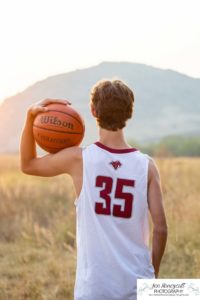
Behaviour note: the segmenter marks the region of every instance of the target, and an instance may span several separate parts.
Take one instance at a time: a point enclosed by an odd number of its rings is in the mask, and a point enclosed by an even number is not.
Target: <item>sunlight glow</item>
[[[0,34],[1,38],[0,59],[0,101],[6,97],[24,89],[35,82],[49,76],[95,65],[103,61],[126,61],[144,63],[161,68],[169,68],[196,77],[200,77],[200,62],[199,58],[200,48],[200,21],[199,16],[200,4],[198,0],[119,0],[33,0],[20,0],[16,1],[9,0],[0,2]]]

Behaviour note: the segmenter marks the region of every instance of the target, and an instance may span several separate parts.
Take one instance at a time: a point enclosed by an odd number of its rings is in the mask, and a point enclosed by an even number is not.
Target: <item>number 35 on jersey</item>
[[[117,178],[116,184],[113,183],[113,179],[111,177],[105,176],[98,176],[97,175],[95,185],[96,183],[96,188],[100,188],[99,191],[99,197],[104,200],[104,203],[96,201],[95,206],[95,212],[98,214],[107,215],[111,215],[116,217],[125,218],[130,218],[132,215],[132,211],[134,198],[133,193],[129,192],[125,192],[123,191],[124,187],[130,187],[134,188],[135,184],[134,180],[119,178]],[[114,188],[114,198],[123,201],[122,205],[118,204],[114,204],[112,203],[111,194],[113,190]]]

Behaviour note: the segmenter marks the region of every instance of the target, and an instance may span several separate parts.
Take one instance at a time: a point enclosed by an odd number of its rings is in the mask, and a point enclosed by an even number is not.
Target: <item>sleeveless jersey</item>
[[[137,278],[154,278],[154,270],[151,262],[150,251],[148,247],[149,237],[148,211],[147,194],[148,168],[148,156],[133,148],[127,149],[116,150],[109,148],[98,142],[83,149],[82,153],[83,161],[83,182],[81,192],[79,196],[75,201],[77,222],[76,227],[77,259],[76,278],[74,292],[74,300],[136,300],[137,282]]]

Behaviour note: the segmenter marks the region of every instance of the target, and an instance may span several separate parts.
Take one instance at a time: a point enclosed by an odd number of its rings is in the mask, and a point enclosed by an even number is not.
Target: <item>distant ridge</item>
[[[71,100],[75,108],[77,108],[84,118],[86,123],[86,135],[83,144],[87,144],[93,142],[97,137],[97,131],[95,127],[95,120],[91,117],[88,104],[90,91],[91,88],[99,79],[116,77],[123,80],[133,89],[135,96],[135,110],[133,119],[128,122],[128,126],[126,130],[126,136],[130,139],[142,142],[154,141],[172,134],[185,134],[200,135],[200,79],[193,78],[169,69],[164,70],[138,63],[120,62],[103,62],[98,65],[89,68],[81,69],[49,77],[30,86],[22,92],[12,97],[7,98],[0,107],[0,152],[14,152],[18,151],[20,134],[23,126],[26,110],[29,105],[44,98],[66,98]]]

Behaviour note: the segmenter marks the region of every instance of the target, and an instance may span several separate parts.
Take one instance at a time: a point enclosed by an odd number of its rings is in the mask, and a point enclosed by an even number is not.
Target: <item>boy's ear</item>
[[[92,112],[93,117],[97,117],[96,111],[93,104],[91,104],[90,108],[91,110],[91,114]]]

